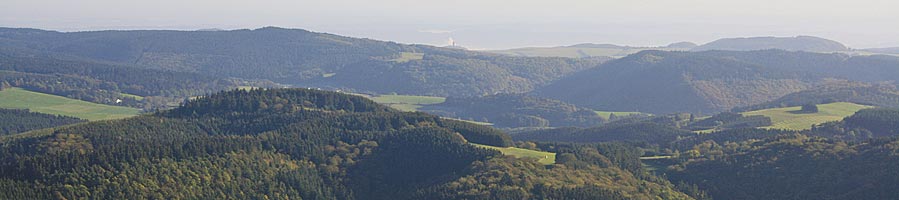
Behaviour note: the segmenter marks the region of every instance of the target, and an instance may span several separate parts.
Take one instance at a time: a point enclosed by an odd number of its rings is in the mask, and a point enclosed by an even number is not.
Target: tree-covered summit
[[[504,147],[514,145],[507,134],[489,127],[451,120],[419,112],[400,112],[360,97],[336,92],[302,89],[255,89],[227,91],[194,99],[173,110],[119,120],[99,121],[0,137],[0,199],[349,199],[457,199],[461,198],[520,199],[542,198],[665,199],[691,199],[664,180],[645,178],[612,165],[587,164],[576,160],[602,156],[593,154],[573,155],[564,163],[547,166],[534,159],[519,159],[502,156],[498,151],[471,144]],[[541,175],[536,179],[527,178],[533,172]],[[476,177],[488,182],[469,182]],[[565,174],[584,174],[573,178]]]

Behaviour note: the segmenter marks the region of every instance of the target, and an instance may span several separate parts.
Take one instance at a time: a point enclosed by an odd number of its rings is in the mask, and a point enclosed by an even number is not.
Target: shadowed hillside
[[[557,99],[578,105],[600,110],[625,110],[655,113],[689,112],[696,113],[700,112],[709,113],[727,110],[732,108],[753,105],[773,100],[788,94],[804,90],[833,79],[844,79],[867,82],[899,81],[899,58],[888,56],[849,56],[841,54],[825,54],[776,50],[743,52],[732,51],[680,52],[646,51],[613,61],[592,69],[566,77],[536,91],[536,95]]]

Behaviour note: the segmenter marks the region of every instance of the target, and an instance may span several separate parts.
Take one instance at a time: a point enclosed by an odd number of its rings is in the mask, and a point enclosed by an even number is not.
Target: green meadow
[[[401,63],[407,62],[415,60],[422,60],[424,57],[424,53],[403,52],[402,52],[399,56],[400,57],[391,60],[391,61]]]
[[[378,103],[384,104],[399,110],[404,111],[411,112],[415,111],[425,105],[436,104],[444,102],[446,98],[442,97],[421,96],[401,95],[379,95],[377,96],[366,96]]]
[[[798,130],[810,129],[812,125],[835,121],[839,121],[849,116],[862,109],[871,108],[871,106],[868,106],[844,102],[839,102],[835,103],[823,104],[818,105],[819,112],[815,113],[800,113],[801,107],[797,106],[796,107],[776,108],[753,111],[741,113],[745,116],[760,115],[770,117],[772,121],[773,125],[768,127],[761,127],[764,128]]]
[[[514,147],[498,147],[486,145],[476,144],[471,144],[483,148],[494,149],[500,151],[504,155],[509,155],[518,158],[536,158],[539,163],[546,165],[550,165],[555,163],[556,157],[556,153],[540,151],[525,149]]]
[[[0,108],[21,109],[28,109],[35,112],[76,117],[92,121],[126,118],[138,115],[140,110],[135,108],[105,105],[99,104],[58,96],[30,91],[19,88],[11,88],[0,91]]]

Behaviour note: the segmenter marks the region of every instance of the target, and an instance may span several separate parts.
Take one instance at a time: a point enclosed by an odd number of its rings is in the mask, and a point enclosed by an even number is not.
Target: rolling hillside
[[[459,96],[526,92],[569,74],[598,65],[608,58],[583,59],[514,57],[478,52],[419,45],[410,45],[312,32],[304,30],[267,27],[251,30],[211,31],[127,31],[58,32],[32,29],[0,28],[0,46],[34,54],[45,54],[118,64],[125,64],[141,68],[163,70],[186,73],[196,73],[219,78],[238,78],[248,80],[268,80],[296,86],[351,90],[358,92],[385,94],[392,93],[437,96]]]
[[[179,199],[267,199],[521,199],[555,199],[566,198],[589,199],[691,199],[665,180],[639,175],[606,162],[593,164],[592,159],[602,158],[638,162],[636,157],[620,157],[615,154],[583,153],[548,167],[550,153],[508,148],[511,144],[509,136],[492,128],[448,120],[422,113],[400,112],[362,97],[316,90],[294,89],[254,89],[222,92],[195,99],[175,109],[126,119],[92,122],[63,127],[37,134],[19,135],[15,137],[0,136],[0,165],[0,199]],[[512,155],[529,157],[544,155],[544,161],[501,156],[500,150]],[[491,145],[486,148],[474,146],[470,143]]]
[[[269,81],[225,78],[190,72],[175,72],[162,69],[152,69],[142,68],[129,63],[116,63],[86,59],[56,53],[9,47],[0,45],[0,87],[18,87],[34,91],[97,103],[121,105],[149,110],[171,108],[170,104],[178,104],[187,98],[234,88],[241,86],[272,87],[278,87]]]
[[[739,112],[753,110],[759,110],[769,108],[774,108],[798,106],[809,104],[820,104],[838,102],[848,102],[852,103],[879,107],[894,108],[899,107],[899,92],[895,85],[885,84],[873,84],[857,82],[839,81],[828,81],[823,84],[807,90],[789,94],[777,99],[765,103],[741,108],[735,108],[734,110]]]
[[[679,112],[702,113],[711,113],[768,102],[789,94],[805,90],[834,79],[845,79],[862,82],[886,82],[899,80],[899,58],[887,56],[850,56],[842,54],[825,54],[776,50],[763,51],[726,51],[680,52],[646,51],[606,63],[600,66],[564,78],[534,92],[538,96],[557,99],[577,105],[599,110],[628,110],[659,114]]]

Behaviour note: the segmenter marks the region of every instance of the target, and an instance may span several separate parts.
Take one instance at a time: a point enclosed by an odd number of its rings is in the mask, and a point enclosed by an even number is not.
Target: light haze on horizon
[[[891,0],[671,0],[544,0],[454,0],[435,1],[391,0],[372,1],[360,0],[270,0],[248,1],[226,0],[26,0],[2,0],[4,6],[0,7],[0,27],[22,27],[66,31],[156,29],[192,30],[209,28],[238,29],[271,26],[306,29],[343,35],[401,42],[444,46],[451,37],[460,45],[476,49],[500,49],[533,46],[557,46],[581,43],[606,43],[636,46],[662,46],[673,42],[688,41],[700,44],[727,37],[782,36],[810,35],[836,40],[854,48],[886,47],[899,46],[899,1]]]

